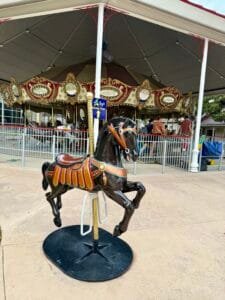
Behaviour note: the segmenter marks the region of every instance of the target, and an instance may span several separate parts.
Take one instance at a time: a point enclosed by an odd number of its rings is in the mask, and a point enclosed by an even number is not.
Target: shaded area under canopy
[[[1,66],[0,77],[3,81],[9,80],[12,75],[19,83],[37,75],[44,73],[52,68],[65,70],[67,66],[80,64],[95,57],[96,44],[97,10],[92,8],[78,11],[18,20],[4,23],[0,28],[0,62]],[[103,56],[103,61],[110,63],[116,62],[132,72],[142,74],[155,80],[158,84],[177,87],[183,94],[190,91],[197,92],[199,87],[200,70],[203,45],[202,40],[168,29],[107,9],[105,9],[105,18]],[[222,90],[225,86],[225,61],[220,58],[225,56],[225,47],[210,43],[205,90]]]

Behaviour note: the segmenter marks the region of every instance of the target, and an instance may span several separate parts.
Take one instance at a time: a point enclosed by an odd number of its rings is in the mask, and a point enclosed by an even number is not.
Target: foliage
[[[206,114],[210,116],[216,121],[225,121],[225,95],[215,95],[213,96],[207,96],[204,98],[203,111]]]

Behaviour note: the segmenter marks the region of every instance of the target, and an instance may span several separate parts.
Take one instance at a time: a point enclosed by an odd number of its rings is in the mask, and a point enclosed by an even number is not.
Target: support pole
[[[4,125],[4,101],[2,98],[1,112],[2,120],[1,119],[1,124]]]
[[[88,118],[89,138],[89,152],[90,156],[93,156],[94,154],[94,140],[93,123],[93,119],[92,104],[93,94],[91,93],[87,93],[87,97],[88,113]],[[92,205],[93,221],[93,237],[94,243],[98,243],[97,242],[99,238],[98,221],[98,197],[96,193],[95,196],[92,201]]]
[[[52,121],[52,127],[56,126],[55,125],[54,118],[54,109],[52,105],[51,113],[52,117],[51,115]]]
[[[103,38],[103,34],[104,14],[104,3],[100,3],[98,7],[98,19],[97,34],[97,38],[96,57],[96,61],[95,80],[95,98],[100,98],[101,82],[101,77],[102,57],[102,52]],[[95,118],[94,121],[94,147],[96,147],[98,134],[99,130],[99,118]]]
[[[24,106],[24,126],[28,125],[27,123],[26,125],[27,112],[26,107],[26,103]]]
[[[190,171],[193,172],[198,172],[199,167],[198,160],[199,149],[198,149],[200,134],[201,119],[202,113],[203,102],[204,92],[205,80],[207,63],[208,49],[208,40],[209,39],[205,38],[204,47],[203,57],[202,61],[201,72],[200,84],[199,91],[198,105],[197,114],[196,124],[194,141],[194,145],[192,154],[192,158]]]

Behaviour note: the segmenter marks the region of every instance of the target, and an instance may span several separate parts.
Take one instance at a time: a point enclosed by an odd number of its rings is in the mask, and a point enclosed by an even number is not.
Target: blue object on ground
[[[218,142],[214,141],[214,142],[205,141],[203,144],[202,152],[202,156],[205,157],[213,159],[213,158],[216,159],[220,158],[222,154],[222,142]]]

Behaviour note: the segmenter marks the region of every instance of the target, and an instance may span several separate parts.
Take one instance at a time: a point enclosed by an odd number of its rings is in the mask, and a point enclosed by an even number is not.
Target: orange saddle
[[[90,158],[88,157],[81,157],[77,158],[69,155],[67,154],[61,154],[56,157],[56,165],[54,169],[52,174],[51,174],[53,178],[53,184],[54,186],[58,186],[60,184],[64,185],[65,184],[69,186],[75,187],[92,191],[94,187],[94,183],[91,171],[90,164]]]

